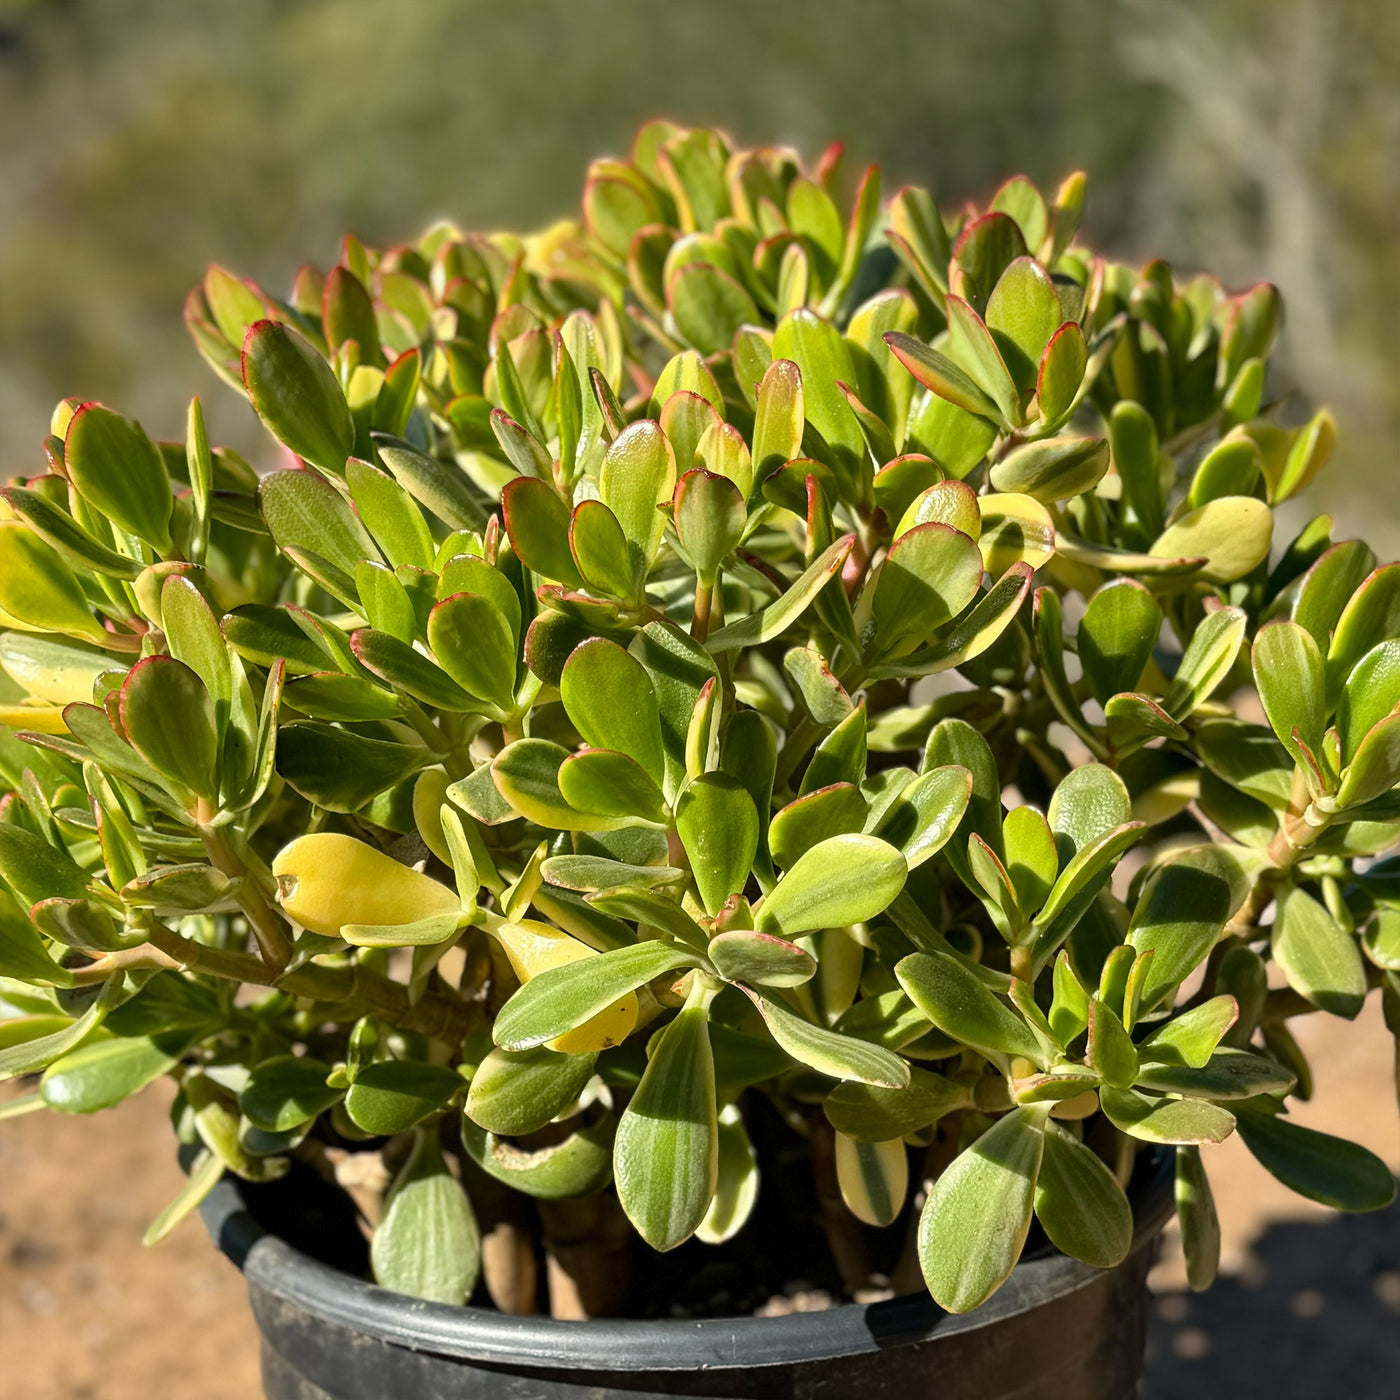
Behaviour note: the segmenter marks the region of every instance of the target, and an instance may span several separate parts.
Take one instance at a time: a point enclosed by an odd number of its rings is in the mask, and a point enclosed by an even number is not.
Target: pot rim
[[[924,1292],[868,1304],[841,1304],[827,1310],[776,1317],[572,1321],[507,1315],[490,1309],[425,1302],[386,1290],[317,1261],[263,1228],[248,1211],[236,1179],[226,1176],[201,1205],[201,1216],[214,1243],[245,1274],[252,1290],[269,1294],[318,1319],[406,1349],[481,1363],[528,1365],[541,1369],[634,1372],[783,1366],[869,1353],[993,1325],[1093,1284],[1105,1271],[1054,1252],[1020,1262],[1002,1288],[977,1310],[960,1316],[946,1313]],[[1148,1248],[1173,1213],[1173,1150],[1153,1151],[1128,1191],[1134,1207],[1134,1237],[1129,1258]]]

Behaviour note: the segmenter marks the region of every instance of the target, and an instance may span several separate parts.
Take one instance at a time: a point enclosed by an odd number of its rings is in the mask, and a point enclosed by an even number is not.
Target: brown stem
[[[847,1207],[840,1191],[835,1162],[835,1131],[823,1117],[813,1122],[810,1138],[813,1170],[819,1211],[818,1219],[847,1293],[852,1296],[869,1285],[871,1266],[865,1228]]]
[[[275,976],[286,968],[291,956],[291,945],[286,926],[270,904],[265,893],[249,871],[246,864],[227,839],[223,830],[201,822],[199,831],[212,864],[226,875],[239,880],[236,899],[253,933],[263,960]]]
[[[617,1315],[628,1288],[627,1256],[630,1227],[614,1194],[604,1191],[591,1196],[553,1201],[540,1200],[539,1208],[544,1231],[551,1316],[557,1319],[580,1320]]]
[[[105,981],[116,972],[151,969],[162,970],[175,970],[182,966],[179,962],[157,948],[147,945],[114,951],[80,968],[72,969],[73,984],[83,986]]]
[[[417,1031],[451,1045],[460,1044],[477,1012],[454,993],[429,990],[415,1003],[410,1004],[408,988],[360,965],[328,967],[310,962],[277,976],[259,958],[230,950],[215,948],[189,940],[160,924],[153,924],[149,942],[181,967],[236,981],[277,988],[327,1006],[329,1019],[348,1021],[367,1013],[399,1028]]]
[[[493,1304],[503,1313],[522,1317],[537,1314],[539,1279],[531,1208],[528,1199],[487,1174],[464,1155],[461,1159],[463,1179],[468,1189],[480,1230],[482,1275]]]

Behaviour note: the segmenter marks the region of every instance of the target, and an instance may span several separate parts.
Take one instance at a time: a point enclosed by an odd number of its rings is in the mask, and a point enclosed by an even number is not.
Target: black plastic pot
[[[1145,1280],[1158,1234],[1172,1211],[1171,1153],[1142,1160],[1131,1190],[1137,1224],[1132,1252],[1112,1271],[1099,1271],[1048,1250],[1021,1263],[1001,1290],[973,1315],[944,1314],[925,1294],[778,1318],[745,1317],[709,1320],[563,1322],[419,1302],[381,1289],[310,1257],[255,1221],[239,1183],[226,1179],[203,1205],[204,1221],[218,1247],[244,1271],[262,1339],[263,1378],[267,1400],[654,1400],[684,1396],[728,1397],[732,1400],[907,1400],[926,1395],[943,1400],[1129,1400],[1141,1370],[1147,1311]]]

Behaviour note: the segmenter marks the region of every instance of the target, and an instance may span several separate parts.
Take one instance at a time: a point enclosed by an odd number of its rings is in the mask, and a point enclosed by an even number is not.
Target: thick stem
[[[587,1197],[538,1202],[545,1238],[551,1316],[557,1319],[576,1320],[612,1316],[619,1311],[628,1288],[627,1256],[630,1227],[614,1194],[602,1192]]]
[[[240,880],[236,898],[251,928],[262,958],[274,975],[279,974],[286,968],[291,956],[291,944],[285,924],[269,903],[265,893],[229,840],[222,829],[201,822],[199,831],[212,864],[227,876]]]
[[[703,644],[708,637],[711,623],[711,613],[715,584],[713,580],[705,580],[697,576],[692,615],[691,635],[696,641]]]
[[[180,967],[253,985],[270,986],[321,1004],[328,1008],[328,1020],[351,1021],[366,1013],[404,1030],[413,1030],[453,1046],[460,1043],[469,1029],[476,1011],[453,993],[432,990],[410,1005],[408,987],[361,966],[328,967],[311,962],[277,975],[259,958],[194,942],[157,923],[150,930],[150,943]]]
[[[865,1228],[847,1207],[841,1193],[836,1169],[834,1128],[823,1118],[813,1122],[810,1138],[813,1170],[819,1210],[819,1223],[825,1235],[846,1292],[852,1296],[869,1285],[871,1265]]]

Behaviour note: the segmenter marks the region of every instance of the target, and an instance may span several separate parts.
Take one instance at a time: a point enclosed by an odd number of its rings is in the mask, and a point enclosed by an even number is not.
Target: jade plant
[[[1374,988],[1400,1030],[1400,860],[1378,860],[1400,837],[1400,571],[1320,517],[1276,539],[1275,510],[1314,481],[1335,437],[1326,411],[1292,426],[1265,368],[1282,316],[1278,291],[1108,262],[1076,241],[1084,177],[1048,196],[1015,177],[983,207],[941,208],[919,188],[883,200],[873,168],[847,198],[837,150],[810,167],[786,149],[737,150],[718,132],[649,124],[631,155],[589,169],[579,218],[524,239],[435,226],[417,242],[377,251],[348,236],[331,271],[304,268],[285,301],[215,266],[188,300],[185,319],[200,351],[281,444],[258,469],[209,443],[197,399],[178,444],[95,402],[58,406],[42,469],[0,489],[1,766],[0,1075],[41,1077],[0,1111],[94,1112],[168,1074],[189,1181],[149,1234],[167,1233],[226,1173],[263,1184],[302,1164],[354,1188],[379,1283],[422,1298],[580,1317],[616,1308],[632,1231],[656,1251],[741,1237],[772,1174],[798,1163],[847,1289],[867,1287],[875,1258],[955,1312],[975,1308],[1006,1280],[1030,1235],[1097,1267],[1121,1262],[1134,1234],[1129,1181],[1171,1150],[1191,1285],[1209,1284],[1220,1239],[1205,1164],[1231,1132],[1288,1187],[1342,1210],[1380,1208],[1395,1188],[1383,1162],[1288,1115],[1312,1083],[1292,1018],[1357,1015]]]

